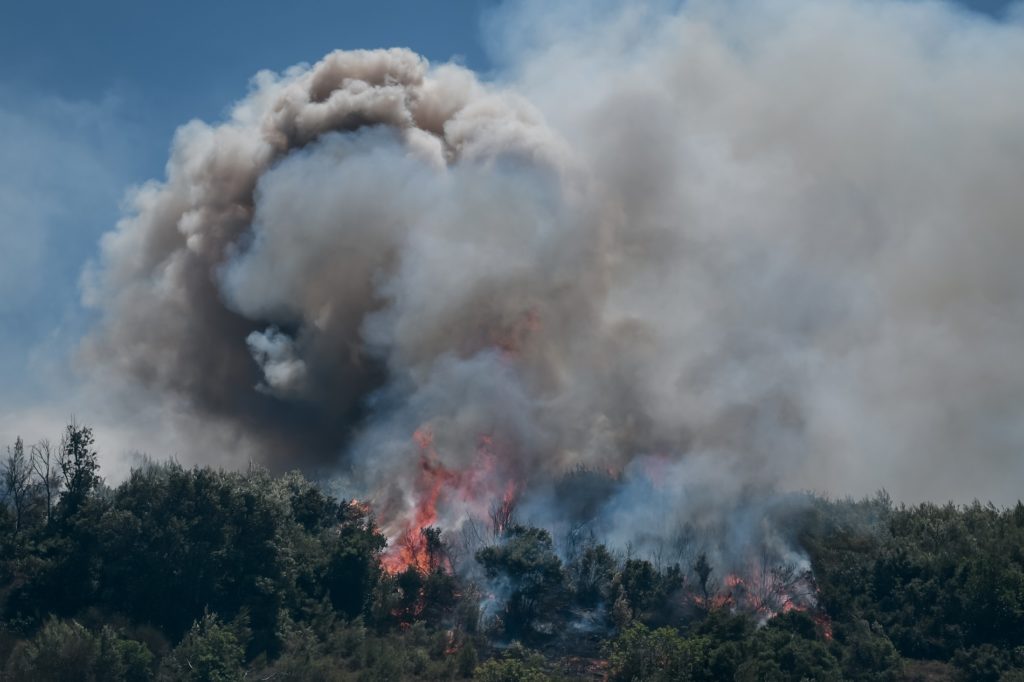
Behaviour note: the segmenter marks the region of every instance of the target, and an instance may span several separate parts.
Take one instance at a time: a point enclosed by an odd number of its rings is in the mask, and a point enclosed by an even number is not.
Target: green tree
[[[775,636],[756,641],[753,650],[744,663],[737,668],[735,675],[736,682],[755,682],[801,680],[812,680],[824,682],[838,682],[843,679],[838,663],[823,644],[791,636]]]
[[[637,559],[628,559],[613,580],[613,587],[631,608],[634,617],[652,624],[664,624],[672,621],[674,615],[671,606],[673,602],[672,597],[683,587],[683,578],[679,566],[672,566],[663,573],[657,570],[649,561]]]
[[[195,623],[182,641],[165,659],[160,671],[160,680],[207,682],[235,682],[244,678],[243,662],[245,647],[244,642],[240,642],[233,629],[225,625],[213,614],[207,614]]]
[[[65,517],[77,511],[100,484],[98,457],[94,449],[94,437],[91,427],[77,424],[73,419],[65,428],[58,455],[58,466],[61,473],[64,489],[61,496],[61,503]]]
[[[477,553],[476,559],[483,567],[487,578],[506,587],[508,595],[504,613],[505,632],[512,637],[531,637],[539,634],[538,627],[541,617],[548,624],[552,624],[560,618],[567,596],[561,562],[554,550],[551,536],[546,530],[513,525],[504,532],[501,544],[484,548]]]
[[[488,660],[475,669],[473,678],[482,682],[542,682],[551,679],[544,671],[544,657],[526,650],[513,647],[504,658]]]
[[[50,619],[31,640],[23,643],[14,651],[8,664],[7,673],[12,680],[51,680],[55,682],[73,682],[95,679],[95,668],[99,653],[99,640],[78,622]]]
[[[902,662],[897,650],[878,624],[870,625],[862,619],[841,628],[837,635],[843,641],[841,663],[845,679],[883,682],[902,678]]]
[[[473,675],[474,670],[478,664],[478,657],[476,649],[471,641],[466,641],[460,648],[457,657],[457,671],[460,676],[465,678]]]
[[[704,609],[710,608],[712,587],[709,581],[713,569],[708,560],[705,552],[699,554],[693,566],[693,570],[697,578],[702,600],[701,604]]]
[[[110,627],[103,627],[99,633],[92,632],[77,622],[50,619],[30,641],[19,643],[7,664],[6,679],[30,681],[43,680],[58,682],[144,682],[153,678],[153,655],[144,644],[122,637]]]
[[[609,599],[612,593],[612,583],[615,573],[616,563],[614,558],[604,545],[596,544],[584,548],[570,564],[567,571],[577,602],[582,606],[591,608]]]
[[[712,679],[709,666],[711,642],[707,637],[682,638],[674,628],[664,627],[652,630],[641,623],[634,623],[619,635],[608,647],[609,673],[610,679],[618,681],[647,680],[654,682],[705,680]]]

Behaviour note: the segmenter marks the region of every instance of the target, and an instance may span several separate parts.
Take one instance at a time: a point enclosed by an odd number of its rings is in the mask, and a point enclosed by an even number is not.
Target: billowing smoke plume
[[[343,471],[346,492],[369,497],[385,517],[400,518],[432,496],[438,513],[419,521],[452,525],[513,493],[521,513],[542,520],[574,508],[618,544],[678,531],[679,521],[750,507],[776,485],[860,492],[884,485],[905,496],[1008,497],[1018,494],[1024,439],[1024,226],[1024,30],[969,18],[936,3],[815,2],[691,2],[677,13],[635,10],[559,23],[558,41],[531,7],[503,14],[507,63],[500,84],[486,83],[456,64],[432,65],[406,49],[332,53],[313,66],[257,75],[250,93],[219,126],[192,121],[177,132],[165,181],[141,187],[88,278],[88,297],[103,317],[83,352],[90,365],[173,399],[200,423],[245,432],[256,457],[274,466]],[[578,486],[559,485],[559,477],[576,469]],[[585,471],[612,472],[587,488]]]

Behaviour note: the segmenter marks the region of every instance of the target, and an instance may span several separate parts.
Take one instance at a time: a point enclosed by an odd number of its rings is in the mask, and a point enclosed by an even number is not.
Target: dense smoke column
[[[254,456],[274,466],[343,469],[342,493],[369,497],[383,518],[416,518],[452,528],[515,490],[523,519],[551,526],[584,516],[613,544],[665,544],[687,523],[722,539],[720,563],[755,536],[784,555],[792,539],[763,523],[775,486],[866,492],[884,485],[907,497],[1017,494],[1022,446],[1024,282],[1016,255],[1024,250],[1021,142],[1024,101],[1022,28],[970,19],[936,3],[740,2],[691,2],[674,15],[638,7],[593,21],[570,2],[564,23],[528,3],[501,19],[510,32],[534,38],[523,47],[508,39],[507,88],[482,83],[461,66],[432,66],[406,50],[333,53],[313,66],[257,76],[251,92],[220,126],[191,122],[177,134],[165,181],[141,187],[88,279],[88,296],[103,318],[83,351],[89,367],[140,384],[203,424],[242,433]],[[601,477],[556,480],[571,471],[597,472]]]
[[[105,266],[92,293],[106,317],[86,349],[100,365],[175,397],[211,423],[227,424],[245,434],[261,460],[279,469],[301,466],[349,472],[341,492],[369,498],[394,546],[429,524],[457,530],[468,519],[485,520],[494,504],[517,499],[521,515],[562,535],[572,523],[589,522],[614,544],[649,549],[671,537],[680,520],[706,516],[712,526],[775,480],[766,460],[780,434],[800,427],[792,395],[777,389],[716,410],[710,423],[691,422],[659,393],[687,391],[685,371],[670,386],[660,385],[687,357],[676,329],[680,300],[659,318],[643,319],[614,300],[645,279],[656,298],[678,298],[654,284],[685,261],[660,224],[625,180],[610,193],[522,99],[478,83],[470,72],[450,65],[433,69],[407,50],[331,54],[315,66],[276,76],[263,74],[228,122],[213,128],[193,121],[177,136],[166,182],[145,187],[135,196],[135,211],[104,242]],[[623,480],[598,491],[552,486],[559,476],[580,467]],[[709,327],[704,343],[721,338],[730,331]],[[692,493],[691,485],[715,491],[710,497]],[[415,560],[415,547],[392,561]]]
[[[542,263],[509,261],[535,254],[506,251],[504,241],[543,237],[561,221],[564,151],[528,105],[508,95],[485,88],[466,70],[450,65],[431,70],[417,54],[397,50],[333,53],[311,68],[257,76],[252,94],[236,107],[230,120],[214,128],[195,121],[178,131],[165,182],[144,187],[134,197],[134,210],[103,243],[104,269],[94,279],[90,297],[104,312],[103,326],[87,345],[88,358],[163,392],[179,395],[198,413],[233,423],[263,443],[263,457],[276,466],[334,464],[372,394],[390,379],[407,382],[441,353],[465,357],[483,348],[520,343],[524,326],[553,288],[575,286],[554,276],[532,281]],[[399,279],[437,274],[444,280],[412,283],[435,290],[410,293],[431,299],[406,303]],[[415,257],[442,259],[437,273],[419,273]]]

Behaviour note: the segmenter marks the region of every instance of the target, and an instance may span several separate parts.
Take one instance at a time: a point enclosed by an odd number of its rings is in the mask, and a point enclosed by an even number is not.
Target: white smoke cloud
[[[622,208],[622,253],[637,257],[613,295],[614,305],[653,328],[670,344],[646,367],[652,408],[703,424],[699,434],[736,409],[756,412],[756,441],[740,448],[764,448],[787,485],[859,494],[884,486],[903,498],[1017,500],[1022,469],[1021,402],[1024,372],[1014,350],[1024,336],[1023,278],[1012,262],[1024,245],[1021,196],[1012,188],[1021,174],[1021,71],[1024,36],[1020,22],[996,23],[936,2],[691,2],[675,15],[636,8],[592,21],[556,22],[538,5],[500,17],[513,80],[580,155],[606,194]],[[731,438],[745,432],[726,419]]]
[[[246,340],[253,357],[263,370],[265,381],[256,387],[262,390],[279,391],[284,394],[299,390],[305,377],[306,367],[304,362],[296,356],[296,349],[292,339],[275,328],[271,328],[263,332],[252,332]]]
[[[503,69],[498,83],[484,83],[461,66],[429,64],[408,50],[333,53],[314,65],[256,77],[251,92],[221,125],[192,122],[178,132],[165,181],[140,189],[88,278],[88,297],[103,317],[82,353],[103,375],[125,378],[185,410],[189,424],[238,434],[276,467],[344,468],[348,488],[396,518],[421,501],[424,467],[451,473],[469,497],[500,495],[499,479],[526,485],[523,512],[543,517],[554,477],[577,466],[625,473],[595,521],[609,538],[639,537],[667,504],[670,526],[714,508],[760,510],[767,490],[810,486],[843,495],[888,487],[897,497],[1016,500],[1024,471],[1024,364],[1017,359],[1024,336],[1024,228],[1024,96],[1024,28],[972,18],[935,2],[737,1],[585,12],[571,26],[545,5],[522,5],[501,14]],[[441,498],[441,520],[454,527],[465,499]],[[659,494],[651,496],[643,463],[662,460]],[[423,427],[431,433],[432,463],[412,435]]]

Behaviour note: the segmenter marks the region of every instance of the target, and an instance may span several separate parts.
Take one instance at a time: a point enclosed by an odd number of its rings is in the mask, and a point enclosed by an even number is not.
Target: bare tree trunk
[[[23,440],[19,437],[15,442],[14,446],[7,449],[8,455],[3,464],[2,476],[3,480],[3,491],[6,498],[10,501],[15,513],[15,534],[19,533],[22,529],[25,511],[30,491],[30,476],[31,472],[29,464],[25,457]]]
[[[39,485],[45,495],[46,507],[46,520],[49,525],[51,521],[54,497],[59,493],[60,479],[56,459],[53,453],[50,441],[46,438],[31,447],[30,463],[32,471],[35,475]]]

